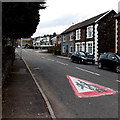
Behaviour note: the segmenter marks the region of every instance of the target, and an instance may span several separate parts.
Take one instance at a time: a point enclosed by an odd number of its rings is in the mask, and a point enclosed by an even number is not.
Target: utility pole
[[[21,42],[20,53],[20,59],[22,59],[22,39],[21,37]]]

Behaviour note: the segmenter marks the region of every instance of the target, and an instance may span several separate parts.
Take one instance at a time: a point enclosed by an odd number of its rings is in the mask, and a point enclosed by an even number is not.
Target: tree
[[[39,22],[39,9],[43,9],[47,8],[43,5],[45,5],[45,2],[35,2],[37,3],[29,2],[3,2],[2,5],[2,77],[3,81],[5,80],[9,72],[11,65],[13,62],[15,55],[15,46],[14,48],[15,39],[24,38],[28,38],[32,36],[32,35],[36,30],[36,28]]]
[[[33,32],[34,33],[39,22],[39,9],[45,9],[46,7],[44,6],[45,2],[38,2],[40,3],[36,2],[35,3],[31,2],[3,2],[2,5],[2,35],[4,39],[4,37],[7,38],[12,38],[16,39],[17,38],[26,38],[32,36]]]

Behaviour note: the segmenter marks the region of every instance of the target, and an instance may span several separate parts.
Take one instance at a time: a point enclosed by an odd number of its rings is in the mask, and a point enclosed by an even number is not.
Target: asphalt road
[[[46,53],[39,53],[38,50],[27,49],[23,49],[22,51],[22,55],[25,60],[33,73],[44,92],[48,98],[54,111],[57,118],[118,118],[118,85],[120,81],[119,78],[119,74],[116,73],[112,71],[106,69],[102,70],[103,69],[98,69],[97,65],[86,65],[74,63],[71,62],[70,59],[61,58],[61,57]],[[68,75],[96,84],[112,89],[113,91],[117,91],[115,94],[98,96],[99,97],[89,97],[85,98],[83,97],[81,98],[77,96],[74,90],[75,90],[70,82],[67,77],[67,75]],[[17,53],[20,53],[19,49]]]

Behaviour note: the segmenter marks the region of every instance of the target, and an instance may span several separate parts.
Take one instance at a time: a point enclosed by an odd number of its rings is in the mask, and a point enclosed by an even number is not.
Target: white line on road
[[[58,56],[57,57],[61,58],[70,59],[70,57]]]
[[[118,82],[120,82],[119,80],[115,80]]]
[[[68,66],[66,65],[69,65],[62,62],[58,61],[57,61],[57,63],[64,65]]]
[[[80,69],[79,70],[87,72],[95,75],[100,76],[100,74],[90,71],[88,71],[88,70],[77,67],[76,68],[76,69]]]
[[[53,61],[54,62],[56,60],[48,59],[49,61]]]
[[[45,101],[47,105],[47,107],[51,116],[52,119],[55,120],[56,120],[56,117],[51,105],[47,97],[44,93],[36,79],[34,75],[26,62],[23,58],[22,58],[25,64],[31,75],[37,86]]]

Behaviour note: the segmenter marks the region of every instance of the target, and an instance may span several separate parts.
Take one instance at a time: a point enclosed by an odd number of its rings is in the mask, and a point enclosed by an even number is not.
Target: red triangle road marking
[[[104,96],[107,95],[114,94],[118,91],[115,91],[111,89],[97,84],[84,80],[78,78],[68,75],[65,76],[69,79],[69,82],[73,89],[76,95],[81,98],[92,97]]]

